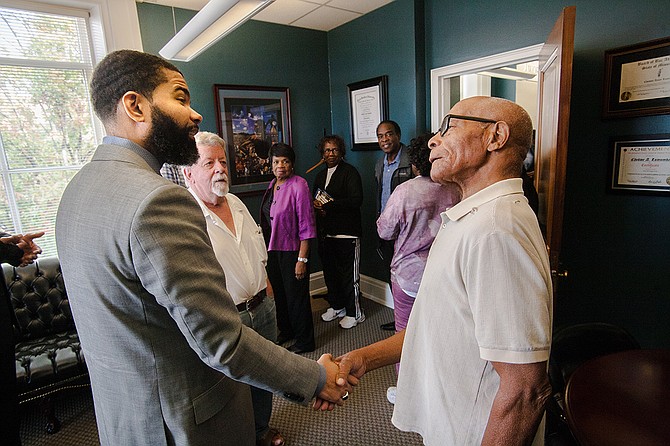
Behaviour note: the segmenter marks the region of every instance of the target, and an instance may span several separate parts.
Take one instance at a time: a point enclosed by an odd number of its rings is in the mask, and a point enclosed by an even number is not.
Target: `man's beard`
[[[182,127],[172,118],[161,111],[158,107],[151,106],[152,118],[152,127],[145,143],[145,149],[152,153],[160,162],[178,165],[191,165],[196,162],[199,156],[195,140],[190,137],[190,129]]]
[[[229,191],[229,189],[228,176],[224,174],[222,177],[225,181],[226,182],[213,181],[212,186],[212,193],[219,197],[224,197]]]

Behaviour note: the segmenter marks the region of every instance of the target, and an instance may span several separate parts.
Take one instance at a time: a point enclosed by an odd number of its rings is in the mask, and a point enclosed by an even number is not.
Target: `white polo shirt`
[[[192,189],[188,189],[201,207],[206,220],[207,229],[216,257],[224,271],[226,279],[226,288],[232,297],[236,305],[245,301],[267,287],[266,274],[267,252],[261,230],[241,200],[230,192],[226,196],[233,218],[235,229],[235,235],[230,231],[222,220],[208,208]]]
[[[469,197],[442,214],[442,225],[430,251],[426,267],[405,335],[393,422],[400,430],[415,431],[422,435],[426,445],[480,445],[499,383],[499,377],[490,362],[531,363],[548,361],[551,338],[552,316],[552,287],[548,254],[536,217],[523,195],[521,179],[510,179],[496,183]],[[542,442],[543,434],[535,437]]]

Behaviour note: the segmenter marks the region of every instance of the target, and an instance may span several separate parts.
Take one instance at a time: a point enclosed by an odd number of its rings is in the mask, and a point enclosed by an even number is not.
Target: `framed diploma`
[[[670,37],[605,51],[605,88],[603,96],[603,114],[605,118],[629,117],[664,114],[670,114]]]
[[[348,84],[352,135],[352,150],[372,150],[379,149],[376,133],[376,127],[383,120],[388,119],[388,79],[386,75],[350,84]]]
[[[630,191],[670,196],[670,134],[663,134],[659,135],[648,135],[621,139],[613,142],[613,147],[610,189],[614,191]]]

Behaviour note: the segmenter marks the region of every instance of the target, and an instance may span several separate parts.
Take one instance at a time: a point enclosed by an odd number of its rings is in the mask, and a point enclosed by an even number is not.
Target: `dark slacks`
[[[346,315],[359,319],[362,313],[360,305],[360,238],[335,238],[327,237],[320,240],[319,247],[319,252],[323,267],[324,280],[328,289],[327,299],[331,307],[336,310],[346,308]]]
[[[306,276],[301,280],[295,278],[295,268],[298,256],[298,251],[269,251],[267,267],[268,277],[274,291],[277,317],[277,325],[280,337],[296,338],[295,346],[301,350],[312,351],[315,347],[312,313],[309,292],[309,264]]]

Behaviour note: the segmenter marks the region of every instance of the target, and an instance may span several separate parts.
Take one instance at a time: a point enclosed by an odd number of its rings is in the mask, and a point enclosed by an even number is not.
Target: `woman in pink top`
[[[279,345],[295,337],[295,343],[287,348],[296,353],[312,352],[315,348],[315,344],[309,292],[309,272],[308,261],[310,246],[310,239],[316,238],[315,220],[310,191],[305,179],[294,174],[295,152],[289,145],[278,143],[272,146],[269,153],[275,178],[270,184],[264,195],[261,207],[261,225],[268,249],[267,274],[274,293],[277,313],[278,337]]]
[[[419,286],[430,248],[441,224],[440,214],[460,201],[460,193],[456,186],[444,186],[433,182],[430,177],[431,165],[429,159],[430,150],[426,145],[433,134],[427,133],[412,140],[409,147],[410,161],[417,177],[407,181],[398,186],[391,195],[384,210],[377,221],[377,227],[380,238],[387,240],[395,240],[393,257],[391,263],[391,282],[394,301],[394,311],[396,332],[405,329]]]

